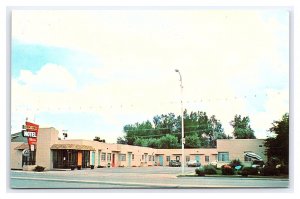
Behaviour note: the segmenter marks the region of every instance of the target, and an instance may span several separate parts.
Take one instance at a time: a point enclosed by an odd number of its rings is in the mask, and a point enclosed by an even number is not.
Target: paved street
[[[213,187],[218,188],[244,188],[248,187],[257,188],[286,188],[290,185],[288,179],[276,178],[255,178],[227,177],[177,177],[181,172],[181,168],[167,167],[140,167],[138,168],[100,168],[92,169],[74,170],[35,172],[11,171],[11,188],[209,188]],[[196,168],[185,168],[185,174],[193,174],[195,169]]]

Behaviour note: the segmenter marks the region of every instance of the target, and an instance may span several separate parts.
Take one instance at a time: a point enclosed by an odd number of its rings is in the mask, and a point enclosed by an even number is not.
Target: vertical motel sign
[[[23,137],[27,137],[28,143],[31,149],[31,151],[34,151],[34,145],[36,145],[38,132],[39,128],[39,125],[38,125],[30,122],[26,122],[24,126],[23,124],[23,129],[22,131]]]

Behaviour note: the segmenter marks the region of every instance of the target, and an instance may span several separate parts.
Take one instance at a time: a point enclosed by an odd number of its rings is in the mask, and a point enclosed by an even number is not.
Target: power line
[[[168,135],[181,135],[181,131],[180,133],[171,133],[156,135],[141,135],[127,136],[124,138],[149,138],[158,137],[162,137]],[[199,133],[199,131],[185,131],[186,134],[195,133]],[[206,131],[201,131],[204,132]]]
[[[128,130],[124,130],[129,132],[132,131],[148,131],[163,130],[172,130],[172,128],[154,128],[150,129],[140,129]],[[196,125],[188,126],[184,126],[184,128],[193,128],[197,127],[195,128],[200,128],[204,126],[208,126],[207,124],[204,124],[200,125]],[[179,130],[181,130],[181,127],[178,127]],[[132,127],[135,128],[137,127]]]
[[[64,105],[56,107],[48,106],[39,106],[33,105],[30,107],[26,104],[19,105],[13,108],[14,111],[36,111],[40,112],[55,111],[76,111],[74,112],[83,111],[89,111],[93,110],[96,111],[100,111],[104,109],[116,109],[114,108],[121,109],[129,109],[141,106],[145,106],[142,104],[139,105],[133,104],[126,105],[122,103],[121,104],[115,105],[114,106],[110,105],[94,105],[80,106],[76,106]],[[241,99],[255,98],[268,96],[268,93],[264,93],[262,94],[252,94],[240,96],[235,96],[219,98],[206,98],[185,100],[184,103],[185,105],[194,104],[201,104],[204,102],[209,102],[207,103],[222,101],[226,102],[235,101]],[[172,104],[181,103],[178,101],[171,101],[167,102],[162,102],[156,103],[153,105],[164,104]],[[281,92],[277,92],[274,94],[280,95],[283,93]],[[41,102],[40,100],[39,103]]]

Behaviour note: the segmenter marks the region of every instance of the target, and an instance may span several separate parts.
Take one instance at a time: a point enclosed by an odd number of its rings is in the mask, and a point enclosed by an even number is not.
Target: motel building
[[[105,143],[96,141],[79,139],[61,140],[58,136],[59,132],[54,127],[48,128],[40,128],[37,137],[37,141],[33,150],[27,142],[19,138],[11,138],[11,159],[10,163],[11,169],[22,170],[33,170],[37,165],[45,167],[45,170],[68,169],[75,165],[83,168],[91,168],[92,164],[94,168],[105,167],[136,167],[159,166],[169,166],[169,160],[177,160],[181,161],[181,149],[157,149],[146,147],[118,144]],[[217,141],[217,148],[197,148],[184,150],[185,162],[192,160],[199,160],[202,165],[206,165],[216,161],[218,167],[228,163],[232,160],[239,159],[245,165],[251,165],[251,159],[245,157],[244,152],[252,152],[262,157],[266,163],[266,160],[264,143],[264,139],[222,139]]]

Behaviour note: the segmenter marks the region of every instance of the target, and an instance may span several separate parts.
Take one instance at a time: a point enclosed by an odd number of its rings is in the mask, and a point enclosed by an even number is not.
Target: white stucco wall
[[[36,160],[36,165],[45,167],[45,170],[49,170],[53,169],[53,166],[52,153],[50,149],[50,147],[58,141],[58,132],[55,128],[51,127],[52,128],[40,128],[39,131],[37,139]]]
[[[23,144],[23,142],[11,142],[10,145],[10,168],[13,169],[22,169],[22,150],[17,150],[15,149],[18,145],[19,146]]]

